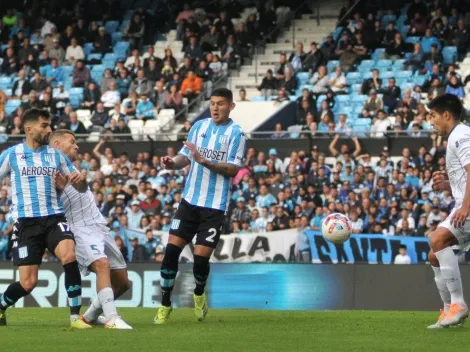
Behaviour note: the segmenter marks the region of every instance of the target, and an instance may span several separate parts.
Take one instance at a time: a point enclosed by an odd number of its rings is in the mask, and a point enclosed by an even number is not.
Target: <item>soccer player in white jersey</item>
[[[110,235],[107,223],[97,207],[93,193],[88,189],[83,193],[77,192],[64,176],[56,174],[56,183],[61,192],[61,199],[63,203],[66,217],[75,237],[76,245],[76,255],[80,270],[84,276],[88,275],[90,270],[96,273],[97,279],[97,290],[98,296],[81,318],[85,323],[90,324],[96,323],[103,324],[105,328],[118,329],[133,329],[118,316],[114,300],[125,292],[130,286],[127,273],[127,265],[119,249]],[[78,149],[74,133],[69,130],[57,130],[51,134],[49,143],[51,147],[61,151],[73,162],[78,159]],[[100,316],[104,312],[104,319]]]
[[[25,112],[22,120],[26,136],[26,142],[10,147],[0,155],[0,181],[9,174],[12,188],[12,203],[13,211],[11,215],[15,222],[12,238],[13,258],[14,265],[18,267],[21,280],[10,285],[0,297],[0,325],[6,325],[6,309],[14,304],[21,298],[27,295],[36,287],[38,279],[38,271],[46,248],[60,260],[63,265],[65,274],[65,285],[69,300],[71,314],[70,319],[72,328],[83,329],[92,327],[80,319],[81,295],[81,277],[75,254],[75,246],[73,234],[64,215],[64,209],[55,182],[55,174],[60,173],[67,174],[71,184],[78,192],[85,192],[87,188],[86,180],[77,170],[68,158],[60,152],[48,146],[51,129],[50,113],[46,110],[30,109]]]
[[[174,170],[179,170],[191,165],[183,192],[183,198],[171,223],[169,240],[162,263],[160,272],[161,276],[162,304],[154,320],[154,324],[166,324],[172,310],[171,303],[171,295],[178,269],[178,260],[183,248],[196,237],[194,256],[193,272],[196,286],[194,292],[195,315],[198,321],[204,320],[208,310],[206,295],[204,291],[210,268],[209,261],[213,251],[216,247],[221,234],[226,212],[229,205],[229,195],[233,177],[237,175],[242,163],[245,153],[246,146],[245,136],[240,126],[235,123],[229,116],[230,112],[235,108],[232,92],[224,88],[213,90],[211,95],[210,106],[211,118],[204,119],[195,123],[189,133],[188,138],[178,155],[172,158],[168,156],[161,158],[162,165],[165,169]]]
[[[468,307],[464,299],[460,272],[457,258],[452,248],[455,244],[462,250],[466,250],[470,243],[470,127],[460,123],[461,118],[464,110],[461,102],[455,95],[445,94],[435,98],[429,105],[430,113],[432,117],[431,123],[437,134],[448,138],[446,153],[446,171],[450,180],[446,181],[441,173],[435,174],[433,178],[435,190],[442,190],[446,189],[451,191],[455,200],[455,207],[449,215],[430,236],[431,251],[428,256],[435,275],[435,281],[444,306],[436,323],[428,327],[429,329],[442,328],[460,324],[468,317],[469,313]]]

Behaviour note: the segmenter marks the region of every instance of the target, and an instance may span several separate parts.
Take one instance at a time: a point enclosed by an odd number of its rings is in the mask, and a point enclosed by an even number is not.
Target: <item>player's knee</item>
[[[93,270],[97,273],[108,272],[110,271],[110,267],[109,262],[106,258],[101,258],[92,263],[92,266]]]
[[[428,254],[428,259],[431,265],[436,267],[440,265],[439,264],[437,257],[433,251],[431,249]]]
[[[24,278],[20,280],[20,283],[24,290],[28,292],[29,293],[34,290],[35,287],[37,286],[38,278],[34,276],[29,277],[25,278]]]
[[[67,252],[69,253],[65,253],[61,258],[59,258],[63,266],[64,265],[65,265],[73,262],[77,260],[76,259],[75,253],[71,252]]]
[[[210,258],[208,257],[198,255],[194,255],[194,267],[205,267],[209,265],[209,262]]]
[[[171,244],[168,244],[165,251],[165,255],[161,266],[165,265],[172,264],[176,263],[177,265],[181,253],[183,249],[179,247],[170,243]]]
[[[122,281],[119,285],[119,286],[118,290],[121,296],[123,294],[131,288],[131,284],[130,280],[126,277],[126,279]]]
[[[431,248],[434,253],[450,246],[453,244],[453,239],[455,239],[455,237],[451,236],[453,235],[449,236],[444,232],[438,230],[434,232],[433,232],[429,240]]]

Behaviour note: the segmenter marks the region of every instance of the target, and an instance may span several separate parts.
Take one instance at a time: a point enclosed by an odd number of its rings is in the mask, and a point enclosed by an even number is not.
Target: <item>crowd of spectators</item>
[[[73,8],[51,5],[47,8],[39,6],[37,2],[28,5],[20,12],[8,8],[0,22],[0,78],[12,79],[8,89],[0,90],[0,125],[7,134],[21,134],[21,127],[15,122],[28,107],[39,107],[49,110],[54,117],[54,126],[67,127],[78,133],[118,129],[120,133],[127,132],[126,126],[131,119],[158,119],[158,113],[163,109],[174,109],[177,114],[188,103],[204,92],[206,100],[210,95],[214,82],[222,78],[228,69],[235,69],[251,56],[253,46],[276,26],[276,16],[275,9],[270,1],[259,5],[258,16],[254,14],[235,26],[232,17],[236,17],[243,8],[233,1],[226,5],[230,11],[212,6],[210,12],[196,11],[188,4],[173,16],[167,12],[165,21],[169,22],[169,18],[176,18],[175,22],[167,25],[177,29],[177,40],[182,41],[182,53],[174,54],[171,48],[166,48],[164,57],[156,56],[154,44],[157,34],[151,33],[156,15],[144,9],[135,9],[127,22],[123,18],[124,11],[119,11],[119,1],[108,0],[106,7],[99,7],[98,12],[85,10],[95,7],[96,0],[79,1]],[[74,117],[76,109],[88,109],[91,114],[90,126],[84,126]],[[130,44],[125,57],[113,56],[119,43]],[[18,108],[7,112],[8,100],[18,100],[22,103]],[[71,92],[75,88],[83,89],[78,102],[73,101]],[[94,76],[94,67],[106,64],[102,76]],[[107,25],[114,21],[122,27]],[[121,42],[115,42],[113,37],[117,34]],[[86,45],[92,48],[88,53],[85,49]],[[106,55],[111,55],[111,64]]]

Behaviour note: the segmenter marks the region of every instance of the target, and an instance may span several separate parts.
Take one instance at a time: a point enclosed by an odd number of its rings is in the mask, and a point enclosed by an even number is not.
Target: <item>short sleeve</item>
[[[7,176],[11,169],[10,162],[10,155],[11,149],[6,149],[0,156],[0,180],[2,180]]]
[[[60,161],[60,168],[61,172],[63,175],[67,175],[72,173],[77,172],[77,170],[71,161],[67,156],[60,152],[56,152],[58,153],[58,157]]]
[[[246,138],[244,133],[240,129],[233,138],[231,138],[228,150],[228,155],[227,162],[236,166],[241,167],[244,156],[246,152]]]
[[[458,159],[463,168],[464,167],[470,164],[470,133],[464,133],[466,134],[459,135],[449,143],[448,147],[454,152]]]
[[[188,135],[187,141],[193,143],[195,146],[197,137],[197,132],[199,128],[200,124],[200,122],[198,122],[192,126]],[[189,148],[184,145],[183,146],[179,152],[180,155],[183,155],[189,158],[191,157],[191,154]]]

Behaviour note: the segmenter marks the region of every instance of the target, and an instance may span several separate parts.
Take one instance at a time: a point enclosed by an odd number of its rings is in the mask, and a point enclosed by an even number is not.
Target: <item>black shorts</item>
[[[15,266],[40,265],[46,248],[53,255],[58,244],[63,240],[70,239],[74,240],[73,234],[64,215],[61,214],[53,216],[29,218],[21,218],[16,221],[12,235],[13,247],[12,245],[13,261]]]
[[[225,212],[221,210],[195,206],[183,199],[180,204],[172,221],[169,233],[183,239],[189,243],[193,240],[194,236],[197,235],[196,240],[196,245],[201,245],[213,248],[216,248],[221,234],[225,218]]]

